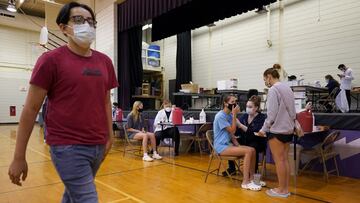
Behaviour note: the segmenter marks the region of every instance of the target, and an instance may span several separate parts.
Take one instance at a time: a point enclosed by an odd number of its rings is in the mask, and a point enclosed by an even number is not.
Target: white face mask
[[[248,108],[247,106],[246,111],[246,113],[250,115],[253,115],[254,113],[253,109],[254,111],[254,108]]]
[[[329,84],[329,80],[325,80],[327,84],[328,82]]]
[[[171,107],[166,107],[165,110],[167,112],[171,112]]]
[[[80,46],[84,48],[88,48],[95,39],[96,35],[95,28],[90,26],[87,22],[86,23],[79,25],[74,25],[72,26],[74,34],[74,36],[70,36],[75,43]]]

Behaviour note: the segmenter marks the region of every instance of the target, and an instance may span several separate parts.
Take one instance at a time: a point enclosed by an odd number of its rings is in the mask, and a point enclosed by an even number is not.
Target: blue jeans
[[[63,145],[55,146],[55,145],[50,147],[50,151],[52,160],[59,175],[61,179],[65,186],[65,191],[63,195],[62,203],[98,203],[98,197],[96,189],[94,182],[95,175],[101,164],[104,154],[105,149],[105,145]]]

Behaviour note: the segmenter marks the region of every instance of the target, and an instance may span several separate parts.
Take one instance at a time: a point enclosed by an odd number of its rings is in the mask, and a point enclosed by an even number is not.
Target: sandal
[[[261,187],[265,187],[266,186],[266,182],[262,181],[260,181],[260,185]],[[252,179],[251,183],[252,182],[257,185],[259,184],[256,184]]]
[[[251,182],[247,184],[241,184],[241,188],[254,191],[259,191],[263,188],[259,185],[257,185],[252,182]]]
[[[274,197],[279,197],[286,198],[290,196],[290,192],[283,194],[278,193],[273,189],[269,189],[271,190],[266,190],[266,194],[269,196]]]

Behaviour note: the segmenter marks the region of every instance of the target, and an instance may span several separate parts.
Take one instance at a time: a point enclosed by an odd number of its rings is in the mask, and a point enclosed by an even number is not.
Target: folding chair
[[[139,154],[141,154],[142,148],[142,142],[141,140],[129,139],[127,131],[127,127],[126,124],[123,124],[124,134],[125,138],[124,151],[123,156],[125,156],[126,151],[133,151],[135,155],[138,151]],[[137,145],[140,148],[136,149]],[[131,148],[132,149],[127,149],[127,148]]]
[[[201,143],[207,140],[206,136],[203,135],[205,135],[207,131],[212,129],[212,124],[208,123],[206,123],[202,125],[201,126],[196,133],[195,136],[192,136],[191,139],[190,143],[187,148],[186,151],[186,153],[188,153],[193,145],[196,144],[198,145],[200,153],[201,156],[202,154],[202,152],[207,150],[203,149],[202,148]]]
[[[261,158],[262,156],[261,163],[259,163],[260,167],[261,167],[261,171],[260,172],[262,177],[265,177],[266,175],[266,150],[262,152],[261,153]]]
[[[205,182],[206,184],[207,180],[209,174],[214,172],[217,171],[217,175],[219,175],[219,172],[222,165],[222,161],[230,161],[228,160],[234,161],[234,162],[236,166],[239,170],[240,172],[240,164],[238,163],[242,158],[242,156],[223,156],[217,153],[214,148],[213,143],[214,137],[213,130],[208,130],[206,133],[206,137],[208,142],[211,149],[210,159],[208,165],[207,173],[205,178]],[[217,168],[213,170],[210,169],[212,162],[215,159],[219,160],[219,164]],[[232,178],[231,174],[229,174],[225,166],[225,169],[224,169],[231,181],[233,182],[233,178]]]
[[[303,167],[300,172],[302,172],[307,168],[309,167],[312,162],[313,166],[318,160],[320,162],[318,163],[322,163],[325,180],[328,181],[328,177],[330,173],[336,172],[337,176],[339,176],[339,172],[337,164],[336,157],[338,153],[333,149],[333,145],[336,140],[340,134],[340,131],[334,131],[327,136],[322,143],[314,148],[307,150],[302,150],[301,153],[307,155],[311,156],[311,158]],[[335,169],[328,171],[328,169],[326,165],[326,161],[330,159],[333,159],[335,167]]]
[[[327,106],[331,108],[330,111],[332,112],[336,111],[337,107],[336,106],[335,100],[337,95],[339,91],[339,88],[337,87],[335,87],[331,93],[327,96],[325,98],[321,98],[316,101],[316,109],[320,111],[325,112],[328,110]]]

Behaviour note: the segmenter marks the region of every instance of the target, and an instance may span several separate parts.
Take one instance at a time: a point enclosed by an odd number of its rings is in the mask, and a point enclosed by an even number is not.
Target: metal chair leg
[[[205,179],[205,184],[207,181],[207,179],[210,172],[210,169],[213,158],[213,155],[210,155],[210,160],[209,160],[207,173]]]
[[[334,156],[333,160],[334,158],[334,162],[336,170],[337,176],[339,176],[339,172],[337,163],[336,158],[336,156]]]

